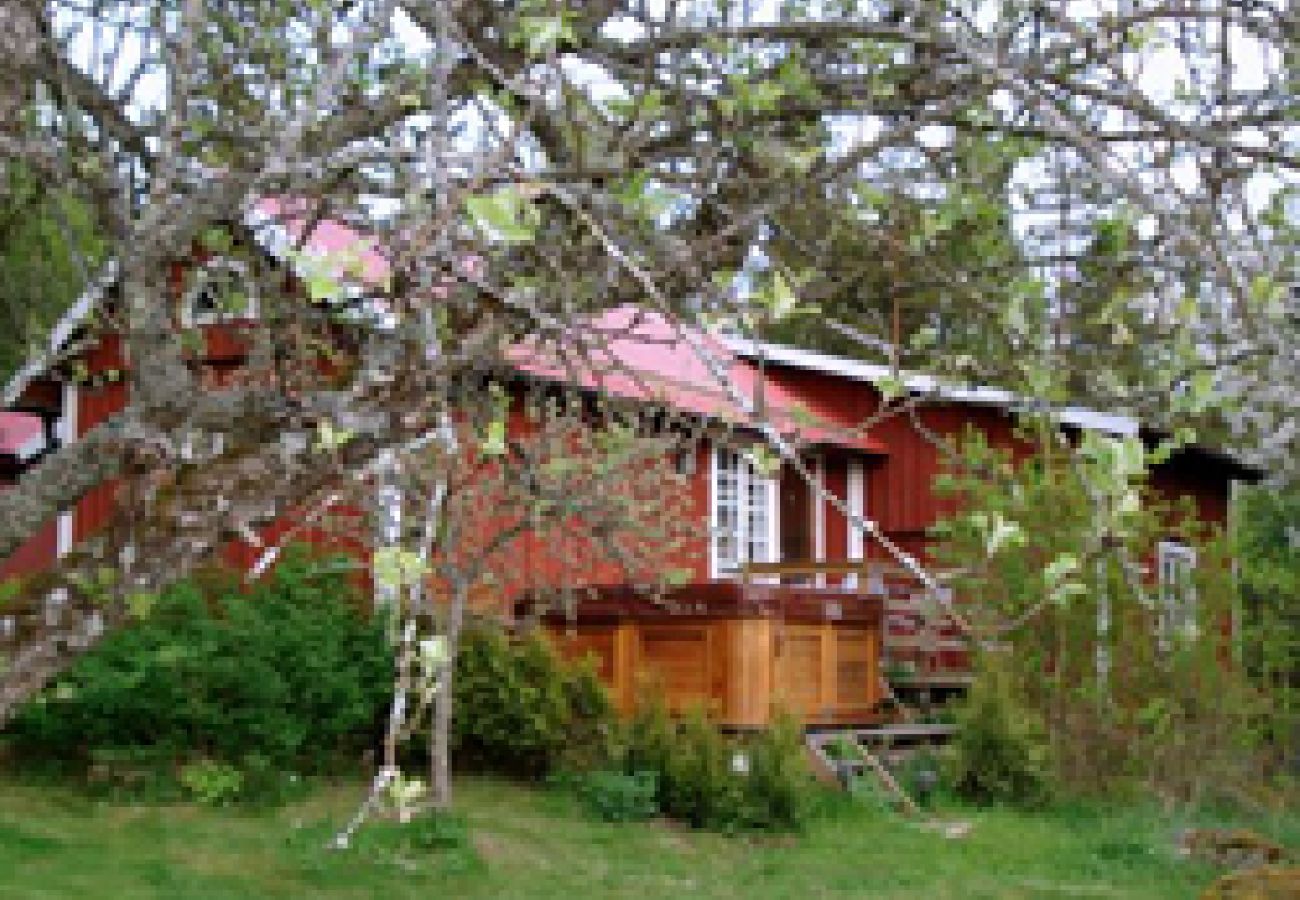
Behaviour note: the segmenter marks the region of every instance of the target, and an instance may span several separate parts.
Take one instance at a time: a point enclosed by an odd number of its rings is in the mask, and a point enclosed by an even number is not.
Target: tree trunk
[[[430,780],[434,810],[445,811],[451,808],[453,800],[453,788],[451,778],[450,739],[454,700],[454,674],[468,593],[468,583],[463,579],[454,579],[446,633],[447,647],[447,660],[435,700],[433,720],[430,739]]]

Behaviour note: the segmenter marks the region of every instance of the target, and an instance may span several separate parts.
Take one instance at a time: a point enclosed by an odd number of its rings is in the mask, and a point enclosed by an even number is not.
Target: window
[[[1175,639],[1196,636],[1196,597],[1194,579],[1196,560],[1196,550],[1178,541],[1164,541],[1159,543],[1157,550],[1157,558],[1159,585],[1159,608],[1158,639],[1161,650],[1167,650]]]
[[[865,476],[862,460],[854,459],[849,462],[847,481],[847,506],[850,516],[847,526],[847,556],[850,561],[864,560],[866,549],[866,531],[857,524],[855,520],[864,518],[866,513]],[[846,575],[843,583],[846,588],[857,589],[860,580],[857,573]]]
[[[190,284],[181,300],[181,325],[187,328],[217,322],[226,319],[253,319],[258,315],[256,298],[251,277],[246,266],[238,260],[218,259],[204,265],[191,273]]]
[[[777,534],[776,509],[776,479],[757,472],[745,453],[719,447],[713,453],[711,533],[712,537],[711,557],[713,578],[734,575],[747,562],[772,562],[776,560]]]

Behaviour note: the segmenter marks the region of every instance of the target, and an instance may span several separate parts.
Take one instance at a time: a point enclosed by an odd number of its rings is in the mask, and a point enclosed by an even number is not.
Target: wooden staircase
[[[882,645],[885,673],[899,698],[924,706],[935,705],[967,688],[971,680],[969,647],[962,633],[943,616],[939,602],[924,591],[914,575],[899,566],[870,560],[814,561],[802,560],[773,563],[751,563],[743,568],[743,579],[757,583],[796,584],[809,591],[822,589],[840,596],[847,591],[882,600],[885,614]],[[942,580],[946,574],[939,571],[936,575]]]

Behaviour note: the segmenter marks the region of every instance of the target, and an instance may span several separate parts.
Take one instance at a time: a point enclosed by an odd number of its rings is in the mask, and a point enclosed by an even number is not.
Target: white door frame
[[[58,426],[60,443],[64,446],[70,445],[78,440],[79,389],[75,382],[69,380],[62,383],[61,418]],[[62,558],[70,552],[74,543],[76,502],[71,508],[58,513],[56,528],[56,558]]]
[[[854,518],[863,519],[866,514],[866,492],[865,469],[861,458],[856,457],[849,459],[847,477],[847,506],[850,516],[847,526],[847,558],[852,561],[865,559],[866,539],[866,531],[855,523]],[[847,576],[844,581],[844,587],[856,588],[860,580],[856,573]]]
[[[826,481],[826,467],[824,458],[819,455],[811,458],[810,472],[813,483],[811,487],[811,524],[813,539],[813,553],[815,562],[824,562],[826,558],[825,499],[823,493]],[[816,573],[814,584],[818,587],[826,587],[826,577],[824,573]]]

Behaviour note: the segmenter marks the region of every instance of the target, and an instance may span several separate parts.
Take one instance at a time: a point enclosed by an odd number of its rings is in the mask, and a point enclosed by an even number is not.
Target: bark
[[[468,596],[469,584],[464,578],[454,580],[446,633],[448,658],[435,700],[434,713],[430,741],[430,779],[433,809],[440,811],[450,810],[453,803],[453,787],[451,777],[451,763],[450,742],[454,702],[454,682],[455,664]]]
[[[24,475],[14,489],[0,493],[0,559],[9,556],[59,512],[71,508],[88,490],[122,474],[133,457],[138,462],[161,456],[165,462],[172,449],[168,431],[143,424],[144,408],[134,403],[126,411],[91,430],[76,441],[62,447]],[[292,411],[286,399],[275,390],[251,390],[168,395],[169,404],[185,404],[188,423],[203,430],[230,433],[246,443],[260,443]]]
[[[192,573],[238,535],[248,535],[321,492],[334,491],[371,464],[379,449],[400,443],[408,434],[397,429],[355,438],[331,461],[305,448],[298,457],[288,457],[278,442],[264,442],[247,451],[183,473],[159,463],[141,474],[127,475],[132,502],[124,503],[104,530],[51,571],[26,581],[19,596],[0,607],[0,728],[17,708],[107,634],[130,623],[122,604],[128,590],[158,591]],[[129,583],[116,583],[100,596],[89,595],[81,588],[104,568],[115,568],[128,534],[134,550]],[[226,416],[237,416],[240,409],[265,412],[267,423],[274,423],[275,398],[255,393],[226,398],[208,413],[223,409]],[[45,599],[56,589],[67,595],[55,616],[47,609]],[[0,517],[13,498],[19,491],[0,493]],[[72,455],[80,454],[89,443],[88,437],[66,449]],[[113,436],[125,426],[100,426]],[[206,399],[221,401],[223,395],[213,394]]]

